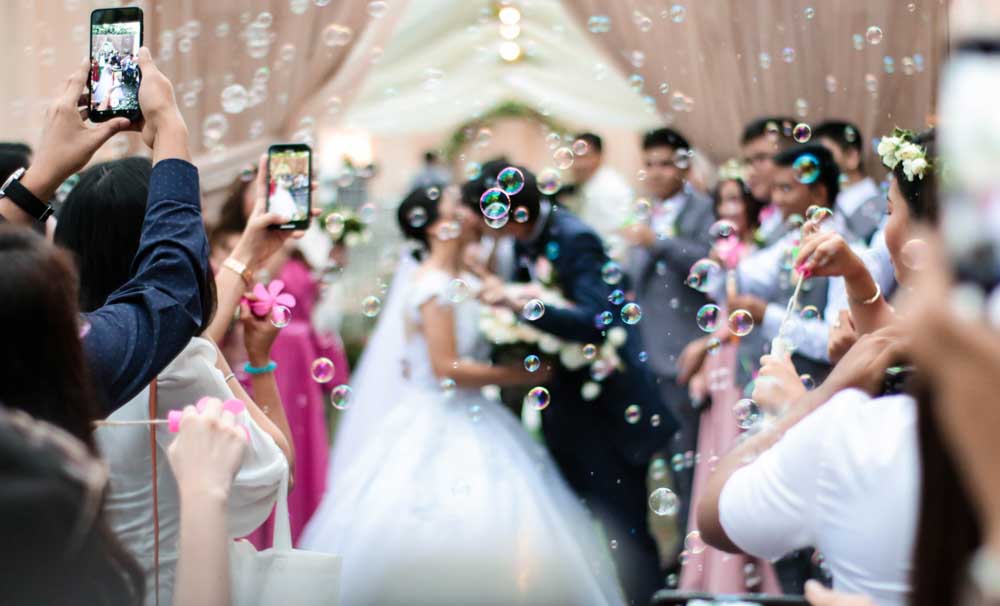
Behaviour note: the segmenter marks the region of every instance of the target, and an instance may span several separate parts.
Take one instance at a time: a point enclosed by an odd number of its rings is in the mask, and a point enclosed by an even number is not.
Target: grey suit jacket
[[[630,250],[630,272],[635,295],[644,315],[639,325],[650,366],[659,377],[674,378],[677,373],[677,357],[688,343],[703,335],[696,323],[696,313],[701,306],[709,302],[706,296],[685,284],[691,266],[698,260],[708,256],[711,246],[709,230],[715,220],[712,201],[705,195],[689,190],[684,206],[675,223],[674,237],[659,238],[650,249],[634,247]]]

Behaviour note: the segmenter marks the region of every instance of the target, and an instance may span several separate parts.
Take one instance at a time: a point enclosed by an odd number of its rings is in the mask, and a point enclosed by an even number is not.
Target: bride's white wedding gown
[[[396,365],[385,367],[385,381],[403,381],[401,401],[385,416],[382,428],[361,445],[352,465],[341,470],[336,493],[328,493],[305,530],[301,542],[304,549],[335,553],[343,557],[342,602],[345,606],[377,604],[438,605],[602,605],[623,603],[613,565],[587,512],[567,486],[544,449],[523,430],[517,418],[500,403],[485,399],[477,389],[443,389],[431,366],[426,342],[420,330],[420,307],[433,298],[454,308],[457,353],[462,357],[482,359],[488,348],[478,334],[478,306],[472,296],[454,305],[446,295],[453,276],[424,269],[415,275],[408,292],[405,312],[408,331],[404,352],[408,377],[404,379]]]

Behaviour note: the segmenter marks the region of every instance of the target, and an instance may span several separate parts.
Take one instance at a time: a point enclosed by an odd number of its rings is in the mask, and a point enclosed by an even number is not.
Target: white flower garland
[[[896,129],[893,134],[882,138],[877,147],[877,151],[884,165],[892,171],[902,163],[903,172],[908,181],[912,182],[916,179],[922,179],[930,168],[930,163],[927,157],[927,152],[925,148],[913,142],[915,136],[912,132]]]

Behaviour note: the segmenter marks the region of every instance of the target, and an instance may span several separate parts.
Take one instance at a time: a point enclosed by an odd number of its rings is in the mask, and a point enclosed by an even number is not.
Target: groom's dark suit
[[[609,286],[602,278],[602,267],[608,260],[600,237],[572,213],[545,206],[530,240],[517,243],[516,251],[521,262],[520,279],[527,279],[537,257],[545,255],[553,265],[556,284],[573,306],[565,308],[548,307],[542,317],[532,323],[539,329],[569,341],[600,344],[609,328],[623,327],[629,336],[618,351],[625,367],[603,380],[599,397],[589,402],[580,395],[584,383],[591,380],[586,368],[575,371],[559,368],[548,385],[552,403],[542,412],[543,430],[547,446],[568,482],[603,523],[609,540],[615,542],[612,554],[629,599],[636,604],[646,604],[654,591],[663,586],[656,547],[647,527],[646,465],[652,453],[665,448],[678,427],[676,419],[662,401],[652,373],[639,356],[643,346],[637,327],[624,324],[620,308],[607,300],[614,288],[628,289],[624,283]],[[636,424],[626,421],[626,408],[634,404],[641,408],[642,417]],[[609,310],[615,319],[611,325],[599,328],[598,315]],[[650,421],[657,414],[660,421]]]

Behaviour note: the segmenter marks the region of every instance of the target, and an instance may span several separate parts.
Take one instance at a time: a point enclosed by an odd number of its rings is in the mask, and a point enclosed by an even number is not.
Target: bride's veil
[[[351,378],[353,394],[351,404],[340,417],[331,449],[331,459],[326,491],[336,493],[337,482],[360,454],[364,444],[379,427],[394,404],[400,400],[399,392],[402,388],[402,358],[405,341],[405,319],[404,315],[406,295],[413,273],[419,265],[408,247],[404,247],[376,325],[365,347]]]

